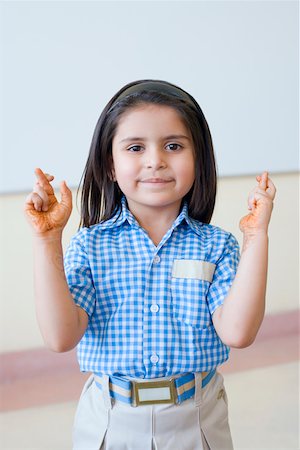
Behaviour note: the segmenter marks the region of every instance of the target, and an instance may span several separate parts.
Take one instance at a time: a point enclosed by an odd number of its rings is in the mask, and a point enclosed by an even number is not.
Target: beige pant
[[[201,389],[201,375],[196,373],[196,389],[195,396],[179,404],[169,404],[147,405],[135,407],[110,399],[108,389],[108,378],[103,385],[103,392],[97,387],[92,376],[87,381],[82,392],[76,414],[73,431],[73,450],[233,450],[228,420],[227,398],[223,383],[223,377],[217,373],[205,388]]]

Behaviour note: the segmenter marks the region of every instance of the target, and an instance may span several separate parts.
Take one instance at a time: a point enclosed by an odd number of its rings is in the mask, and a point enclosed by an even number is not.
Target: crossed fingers
[[[40,212],[43,211],[47,211],[49,207],[49,196],[54,195],[54,190],[50,183],[54,178],[53,176],[48,174],[44,173],[40,168],[35,169],[35,174],[37,178],[35,185],[34,185],[32,193],[27,197],[27,203],[32,204],[35,210]]]
[[[276,189],[272,181],[269,177],[268,172],[265,171],[260,175],[256,177],[258,184],[252,191],[249,197],[248,204],[248,209],[251,210],[256,206],[257,201],[262,200],[260,199],[265,198],[267,200],[272,202],[274,200],[276,192]]]

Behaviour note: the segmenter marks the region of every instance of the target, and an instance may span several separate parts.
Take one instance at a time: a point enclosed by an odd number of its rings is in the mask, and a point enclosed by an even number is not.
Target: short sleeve
[[[85,310],[90,317],[94,310],[96,298],[96,294],[88,257],[84,247],[83,236],[79,233],[72,239],[68,248],[64,259],[64,263],[67,282],[71,293],[76,304],[78,306]]]
[[[239,248],[239,244],[233,235],[230,234],[224,246],[223,252],[219,259],[216,263],[216,267],[211,285],[208,292],[207,297],[208,306],[211,314],[212,315],[217,308],[222,305],[226,297],[235,277],[240,257]]]

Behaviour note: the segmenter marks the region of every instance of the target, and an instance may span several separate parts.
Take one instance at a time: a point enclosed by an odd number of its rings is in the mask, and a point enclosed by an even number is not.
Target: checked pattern
[[[212,314],[223,302],[235,276],[239,259],[239,249],[237,241],[231,234],[211,225],[201,223],[188,217],[188,205],[184,205],[179,215],[158,246],[154,245],[147,234],[139,225],[127,207],[124,197],[120,210],[112,219],[88,228],[82,228],[72,239],[65,257],[65,270],[68,284],[76,304],[88,313],[89,325],[78,347],[78,357],[81,370],[112,375],[122,375],[140,378],[165,377],[180,373],[210,371],[228,359],[229,350],[218,337],[212,323]],[[171,277],[174,260],[190,260],[211,262],[216,266],[211,282],[194,277],[190,278]]]

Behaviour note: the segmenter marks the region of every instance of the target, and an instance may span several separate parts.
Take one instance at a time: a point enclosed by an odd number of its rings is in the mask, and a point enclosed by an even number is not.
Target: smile
[[[140,180],[141,183],[158,184],[164,184],[169,183],[173,181],[172,179],[153,178],[148,178],[150,179],[146,179]]]

